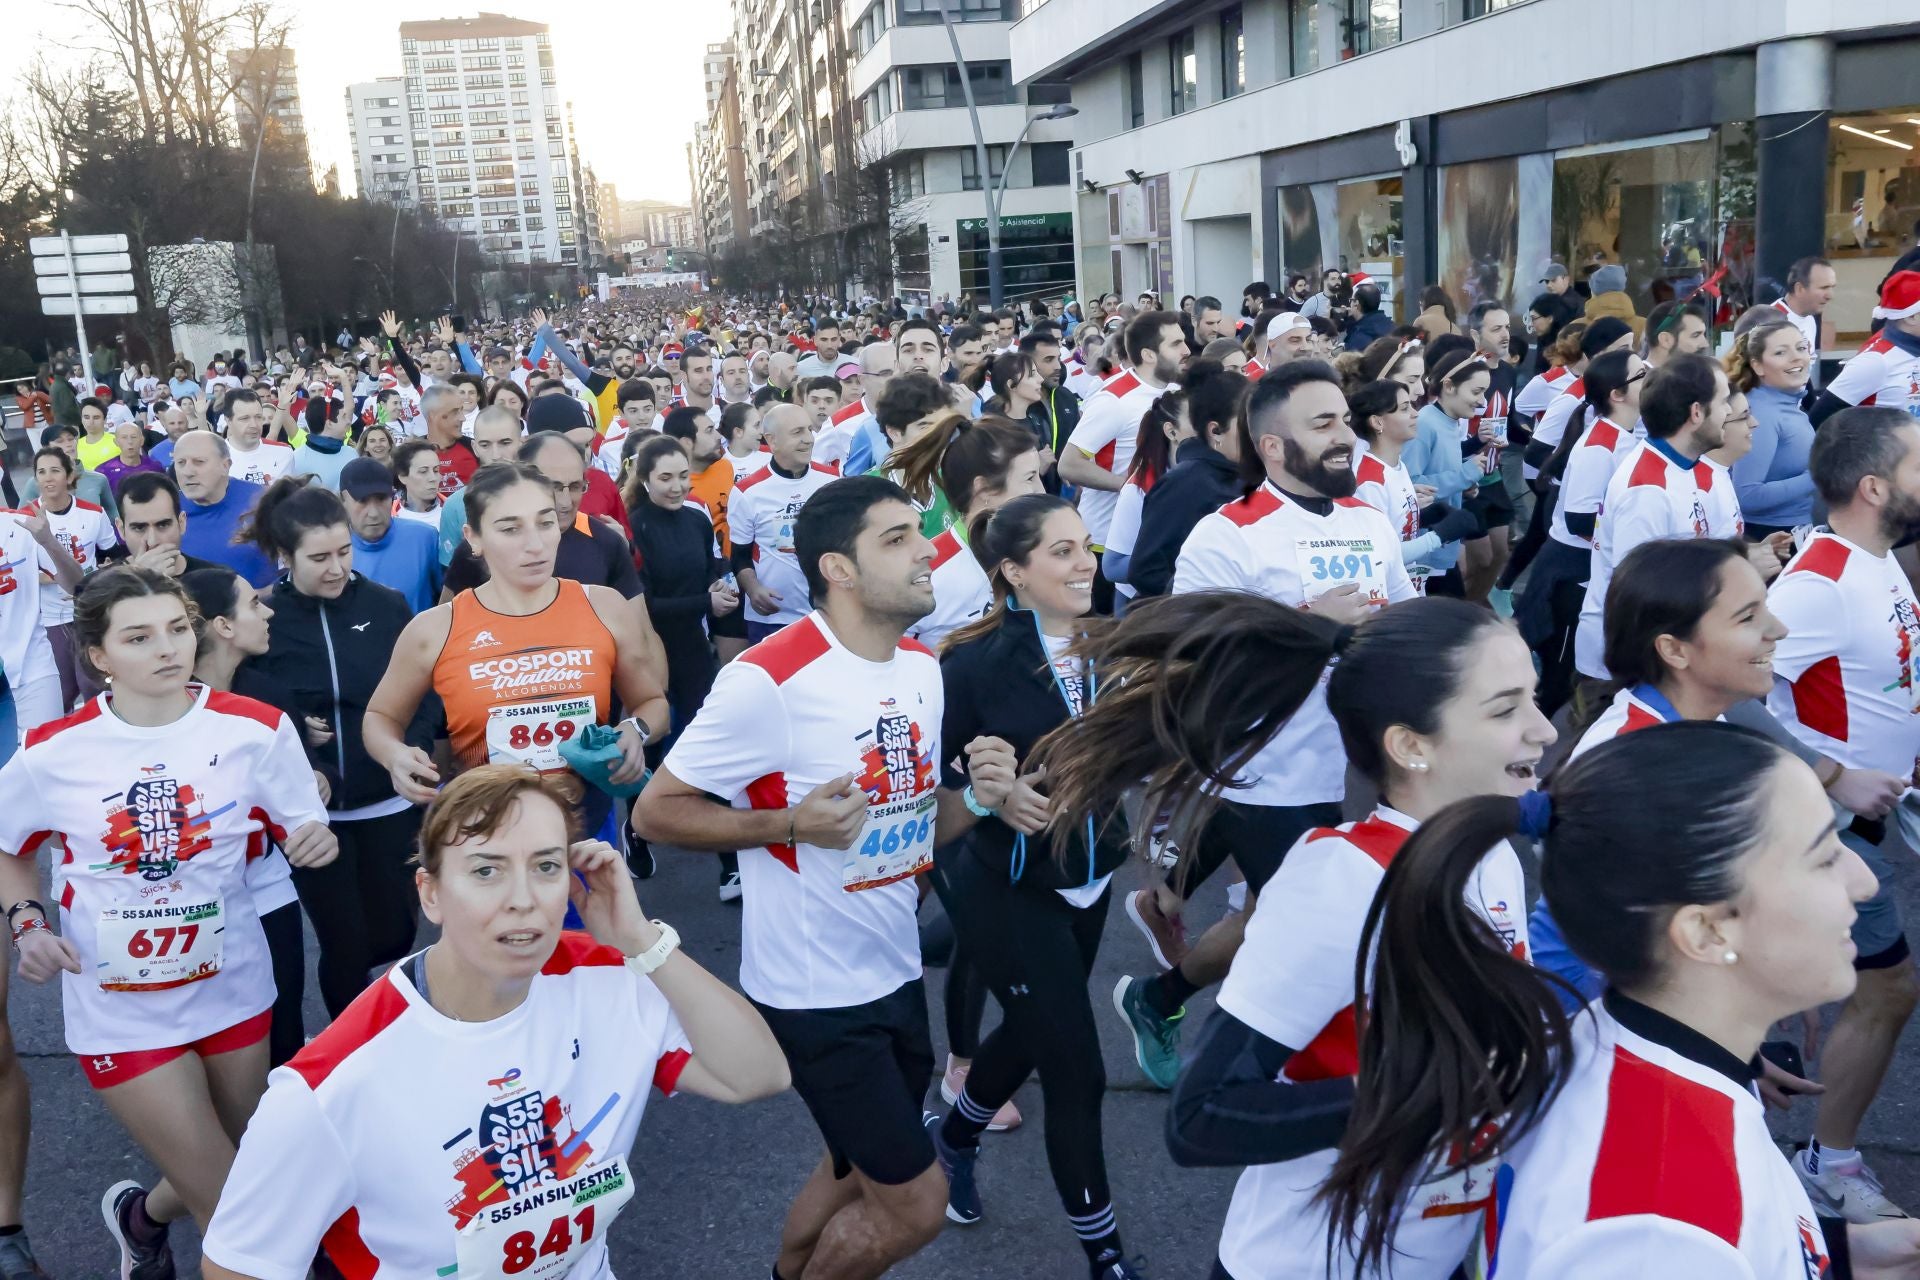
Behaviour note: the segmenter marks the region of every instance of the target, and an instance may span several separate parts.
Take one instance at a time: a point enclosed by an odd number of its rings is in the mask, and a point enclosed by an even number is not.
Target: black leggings
[[[1185,899],[1190,897],[1230,855],[1256,895],[1261,891],[1299,836],[1316,827],[1337,825],[1341,820],[1341,805],[1338,801],[1295,806],[1272,806],[1223,801],[1204,829],[1199,846],[1189,863],[1175,871],[1171,881]]]
[[[1003,1007],[1003,1019],[978,1048],[967,1079],[966,1095],[988,1113],[996,1112],[1037,1069],[1042,1087],[1046,1151],[1056,1187],[1069,1217],[1083,1217],[1111,1202],[1102,1141],[1102,1104],[1106,1078],[1088,984],[1112,896],[1109,890],[1091,907],[1077,909],[1052,890],[1015,886],[964,850],[957,850],[937,883],[964,953]]]
[[[409,865],[424,811],[413,806],[385,817],[332,822],[339,845],[339,856],[321,868],[294,869],[296,887],[319,943],[318,977],[322,997],[330,1016],[336,1018],[369,984],[372,969],[401,959],[413,945],[417,898]]]
[[[298,1052],[304,1043],[303,1003],[304,999],[304,929],[300,904],[294,900],[262,915],[259,919],[269,950],[276,993],[271,1011],[270,1046],[270,1066],[281,1066]]]

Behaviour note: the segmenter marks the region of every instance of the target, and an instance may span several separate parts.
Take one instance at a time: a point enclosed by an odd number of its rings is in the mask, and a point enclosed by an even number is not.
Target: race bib
[[[599,720],[592,696],[493,706],[489,711],[485,730],[489,763],[520,763],[542,772],[554,772],[566,767],[559,753],[559,746]]]
[[[1386,563],[1372,537],[1304,537],[1296,539],[1296,555],[1306,603],[1310,603],[1330,590],[1350,584],[1357,585],[1363,598],[1375,604],[1386,605],[1385,579]]]
[[[935,809],[935,797],[931,793],[919,799],[868,808],[866,823],[859,839],[847,850],[843,866],[843,887],[848,893],[879,887],[912,877],[926,868],[932,862]]]
[[[211,977],[221,970],[225,918],[220,897],[203,900],[102,909],[96,927],[96,977],[103,991],[152,991],[176,987]]]
[[[481,1210],[456,1237],[457,1280],[556,1280],[568,1275],[604,1237],[633,1194],[632,1180],[623,1159],[615,1158],[611,1163],[591,1166],[565,1181],[544,1183],[511,1201]]]

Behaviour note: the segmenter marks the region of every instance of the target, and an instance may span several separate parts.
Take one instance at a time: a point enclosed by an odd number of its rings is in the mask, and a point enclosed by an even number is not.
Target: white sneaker
[[[735,870],[726,874],[724,879],[720,883],[718,891],[719,900],[723,903],[730,903],[741,899],[743,895],[739,872]]]
[[[1879,1179],[1863,1161],[1855,1168],[1843,1171],[1824,1166],[1818,1175],[1807,1172],[1807,1150],[1794,1154],[1792,1162],[1795,1171],[1817,1210],[1824,1215],[1841,1217],[1850,1223],[1869,1224],[1886,1220],[1908,1218],[1908,1214],[1886,1197]]]

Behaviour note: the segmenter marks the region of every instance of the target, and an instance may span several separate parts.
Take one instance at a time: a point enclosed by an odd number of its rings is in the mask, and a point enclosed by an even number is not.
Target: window
[[[1286,63],[1289,75],[1304,75],[1319,66],[1319,0],[1286,0]]]
[[[909,110],[965,106],[966,100],[960,82],[958,68],[953,66],[904,67],[901,72],[902,108]],[[971,63],[968,68],[974,101],[979,106],[1003,104],[1017,101],[1007,62]]]
[[[886,0],[875,0],[853,28],[852,39],[856,59],[864,55],[879,39],[887,29],[888,25]]]
[[[1173,36],[1169,42],[1170,114],[1177,115],[1195,109],[1198,103],[1197,64],[1194,31],[1190,28]]]
[[[1030,143],[1029,152],[1033,186],[1066,185],[1070,180],[1070,155],[1072,144],[1065,142]]]
[[[1345,0],[1345,15],[1341,20],[1343,58],[1358,56],[1399,43],[1401,30],[1401,0]]]
[[[1014,6],[1006,0],[944,0],[956,22],[1010,21],[1015,17]],[[942,21],[942,0],[898,0],[898,20],[901,25],[937,24]]]
[[[1464,19],[1472,19],[1513,6],[1523,0],[1464,0]]]
[[[1222,12],[1219,19],[1219,39],[1221,54],[1221,98],[1227,98],[1243,93],[1246,87],[1245,59],[1244,12],[1239,4]]]
[[[960,151],[963,190],[980,190],[977,151],[973,148],[965,148]],[[990,180],[997,185],[1004,176],[1006,148],[1003,144],[987,147]]]
[[[1037,82],[1027,86],[1027,102],[1032,105],[1054,105],[1071,103],[1071,85],[1063,81]]]
[[[1139,50],[1128,55],[1126,65],[1127,87],[1127,99],[1130,127],[1139,128],[1145,123],[1145,102],[1143,56]]]
[[[926,195],[926,186],[924,156],[915,155],[896,164],[894,172],[894,196],[897,201]]]

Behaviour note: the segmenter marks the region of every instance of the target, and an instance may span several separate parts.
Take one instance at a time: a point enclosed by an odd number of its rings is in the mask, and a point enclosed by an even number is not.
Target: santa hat
[[[1887,279],[1881,290],[1881,303],[1872,310],[1874,318],[1891,320],[1905,318],[1920,313],[1920,271],[1905,270],[1896,273]]]
[[[1350,274],[1349,279],[1350,284],[1355,287],[1372,282],[1372,277],[1368,274],[1362,271],[1357,271]]]

